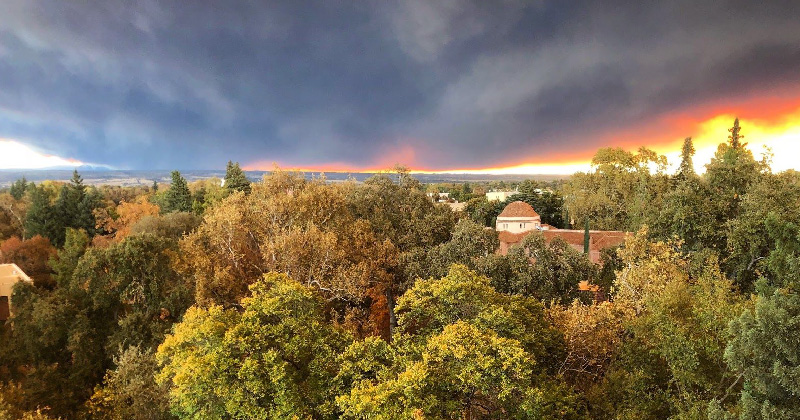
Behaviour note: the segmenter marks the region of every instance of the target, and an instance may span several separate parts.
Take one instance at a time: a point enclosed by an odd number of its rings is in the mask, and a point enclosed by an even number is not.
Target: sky
[[[383,170],[399,162],[419,171],[518,173],[570,173],[585,168],[598,147],[650,148],[674,158],[686,136],[695,138],[699,167],[707,161],[737,115],[741,120],[745,137],[756,153],[770,146],[775,169],[800,168],[800,99],[800,4],[796,1],[679,1],[660,2],[387,0],[383,1],[283,1],[55,0],[1,0],[0,5],[0,169],[94,164],[123,169],[219,169],[230,159],[250,169],[281,167],[333,171]]]

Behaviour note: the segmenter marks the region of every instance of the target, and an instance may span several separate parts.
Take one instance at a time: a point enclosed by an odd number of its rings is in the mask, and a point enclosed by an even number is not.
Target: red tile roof
[[[520,201],[516,201],[507,205],[498,217],[528,217],[535,218],[540,217],[538,213],[528,204],[524,202]]]
[[[515,233],[504,231],[499,231],[498,234],[499,241],[509,244],[514,244],[519,242],[526,236],[531,232]]]

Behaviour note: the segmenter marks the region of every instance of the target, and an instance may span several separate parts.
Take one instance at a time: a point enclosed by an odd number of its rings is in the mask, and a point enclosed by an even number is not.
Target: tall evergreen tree
[[[27,211],[24,223],[24,236],[29,238],[36,235],[40,235],[51,239],[51,242],[55,242],[54,238],[56,235],[58,226],[56,215],[53,207],[50,202],[50,196],[43,186],[39,186],[31,189],[31,203]]]
[[[159,192],[158,191],[159,188],[157,180],[154,180],[152,185],[152,189],[153,193]]]
[[[707,181],[712,217],[709,221],[710,225],[715,227],[712,234],[704,239],[703,246],[724,252],[727,242],[726,229],[719,229],[739,215],[743,196],[749,191],[750,187],[760,179],[764,174],[769,172],[769,165],[763,161],[757,161],[750,150],[740,140],[744,137],[741,133],[741,128],[737,119],[730,130],[729,142],[720,144],[714,157],[706,166],[705,180]]]
[[[681,154],[681,161],[678,172],[677,177],[679,179],[685,179],[692,177],[696,175],[694,169],[693,161],[693,157],[695,153],[695,149],[693,145],[692,137],[687,137],[684,141]]]
[[[96,189],[87,187],[76,169],[69,184],[63,186],[53,208],[54,223],[58,225],[49,237],[54,244],[60,247],[64,244],[66,227],[85,230],[91,237],[95,234],[95,227],[96,221],[93,212],[100,204],[100,197]]]
[[[744,138],[744,136],[740,134],[741,127],[740,127],[738,118],[735,118],[734,124],[732,128],[727,130],[732,134],[728,137],[729,141],[730,147],[734,149],[737,149],[746,145],[741,143],[740,139]]]
[[[192,210],[192,197],[186,181],[181,175],[179,171],[172,171],[171,175],[172,181],[171,185],[165,196],[165,201],[163,209],[165,213],[176,212],[188,212]]]
[[[28,184],[26,179],[24,176],[20,179],[19,179],[12,184],[9,191],[12,196],[17,200],[21,200],[27,190]]]
[[[224,185],[227,190],[231,192],[236,191],[242,191],[249,195],[251,188],[250,182],[240,167],[238,162],[234,163],[229,161],[226,168],[226,174],[224,180]]]

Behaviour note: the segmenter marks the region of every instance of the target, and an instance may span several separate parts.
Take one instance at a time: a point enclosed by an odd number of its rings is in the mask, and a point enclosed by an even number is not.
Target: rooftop
[[[538,213],[528,204],[524,202],[520,201],[516,201],[507,205],[498,217],[529,217],[533,218],[540,217]]]

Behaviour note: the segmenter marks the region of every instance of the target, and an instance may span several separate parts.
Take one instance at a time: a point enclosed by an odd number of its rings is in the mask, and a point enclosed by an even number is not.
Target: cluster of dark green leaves
[[[46,407],[52,415],[72,417],[84,411],[84,404],[92,394],[93,388],[101,382],[107,370],[114,367],[113,357],[129,347],[154,348],[193,301],[192,289],[174,269],[172,261],[177,249],[177,241],[149,234],[135,235],[106,248],[87,248],[90,239],[84,231],[67,229],[65,244],[51,264],[55,272],[57,287],[50,291],[19,282],[12,297],[15,311],[12,325],[5,325],[0,348],[4,380],[20,384],[20,406],[28,410]]]
[[[398,300],[398,334],[389,342],[374,337],[358,340],[325,318],[324,301],[318,294],[284,275],[270,274],[251,286],[252,295],[242,301],[242,311],[213,306],[207,309],[193,308],[160,347],[157,356],[163,368],[157,379],[168,386],[174,414],[182,418],[352,418],[356,419],[433,418],[578,418],[583,411],[577,397],[564,383],[552,375],[562,347],[559,334],[545,319],[543,306],[534,299],[497,293],[486,279],[461,266],[454,266],[446,277],[418,282]]]
[[[86,186],[77,171],[73,171],[71,182],[55,190],[40,186],[29,188],[30,204],[26,214],[24,225],[26,238],[38,235],[48,238],[56,246],[63,246],[67,228],[82,229],[92,237],[96,231],[93,210],[100,206],[102,197],[96,188]]]

